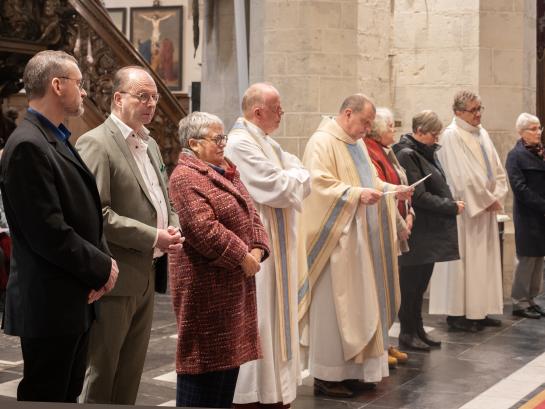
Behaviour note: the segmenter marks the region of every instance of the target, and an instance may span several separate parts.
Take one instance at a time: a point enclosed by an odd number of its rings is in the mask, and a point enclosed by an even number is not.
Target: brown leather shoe
[[[329,397],[338,398],[350,398],[354,396],[354,392],[347,387],[343,382],[337,382],[321,380],[317,378],[314,378],[314,394],[318,395],[322,394]]]

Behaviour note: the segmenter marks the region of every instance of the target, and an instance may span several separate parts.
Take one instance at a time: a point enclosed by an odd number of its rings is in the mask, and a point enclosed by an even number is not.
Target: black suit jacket
[[[94,178],[77,153],[58,140],[52,131],[41,123],[36,115],[29,112],[7,142],[0,163],[0,187],[5,210],[13,242],[13,255],[6,295],[5,318],[5,330],[7,334],[25,337],[44,337],[80,333],[88,329],[94,317],[94,308],[86,303],[90,289],[98,290],[107,282],[111,268],[111,258],[103,237],[103,224],[100,200]]]

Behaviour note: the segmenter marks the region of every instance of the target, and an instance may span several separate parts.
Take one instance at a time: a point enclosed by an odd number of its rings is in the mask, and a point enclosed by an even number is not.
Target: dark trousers
[[[176,407],[195,407],[218,408],[231,408],[238,376],[239,367],[233,369],[203,373],[204,374],[178,374],[177,379],[176,402]]]
[[[258,402],[252,402],[254,403],[238,404],[234,404],[233,407],[235,409],[288,409],[292,408],[290,404],[284,404],[281,402],[269,404],[266,404]]]
[[[88,331],[82,334],[54,337],[21,337],[21,346],[24,363],[23,378],[17,387],[17,401],[67,402],[76,403],[77,397],[81,394],[86,367],[89,335]]]
[[[423,295],[427,288],[433,271],[434,263],[410,266],[400,266],[399,270],[401,299],[400,309],[398,315],[400,322],[400,329],[401,333],[411,334],[416,335],[418,331],[423,329],[422,314]]]

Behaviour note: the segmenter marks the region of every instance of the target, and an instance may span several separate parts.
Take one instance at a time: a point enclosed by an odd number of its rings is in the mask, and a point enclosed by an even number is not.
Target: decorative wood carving
[[[114,73],[118,68],[128,65],[139,65],[151,70],[147,62],[143,59],[111,21],[105,9],[99,0],[0,0],[0,98],[19,91],[22,87],[22,72],[29,58],[36,52],[42,49],[60,49],[74,55],[78,61],[83,75],[84,85],[88,95],[86,109],[87,122],[96,125],[109,115]],[[176,164],[180,148],[177,136],[177,122],[187,114],[159,77],[152,72],[161,96],[153,122],[149,125],[152,135],[159,143],[167,169],[171,172]]]

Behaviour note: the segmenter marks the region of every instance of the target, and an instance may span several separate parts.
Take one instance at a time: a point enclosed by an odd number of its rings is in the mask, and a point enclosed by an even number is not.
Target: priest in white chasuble
[[[279,127],[283,112],[278,91],[270,84],[258,83],[249,87],[244,94],[242,104],[243,116],[236,121],[229,134],[225,154],[238,167],[241,179],[251,195],[269,237],[271,245],[271,256],[261,265],[261,270],[256,276],[258,324],[264,358],[241,365],[234,399],[235,408],[255,408],[264,403],[269,408],[286,408],[295,399],[297,386],[301,383],[299,345],[297,290],[299,273],[306,274],[306,261],[304,237],[298,230],[303,199],[310,193],[310,175],[296,156],[284,151],[270,135]]]
[[[375,106],[364,94],[355,94],[345,99],[337,116],[324,118],[306,146],[303,163],[311,172],[312,192],[304,202],[303,221],[306,236],[308,276],[300,279],[299,296],[299,312],[301,317],[302,345],[307,349],[310,374],[314,377],[314,392],[333,397],[349,397],[388,375],[387,355],[388,341],[388,330],[398,311],[399,287],[395,266],[397,262],[396,206],[395,198],[408,199],[412,193],[404,186],[391,185],[380,180],[372,163],[362,139],[370,129],[375,116]]]
[[[465,211],[457,220],[460,260],[436,264],[430,285],[430,314],[447,314],[447,323],[451,329],[472,332],[478,331],[486,326],[500,326],[501,322],[487,314],[503,314],[502,282],[500,248],[496,214],[502,210],[502,204],[508,189],[505,171],[487,131],[481,126],[481,116],[484,109],[479,96],[469,91],[460,91],[455,96],[453,105],[454,119],[441,135],[439,142],[442,147],[437,154],[444,171],[454,199],[465,201]]]

